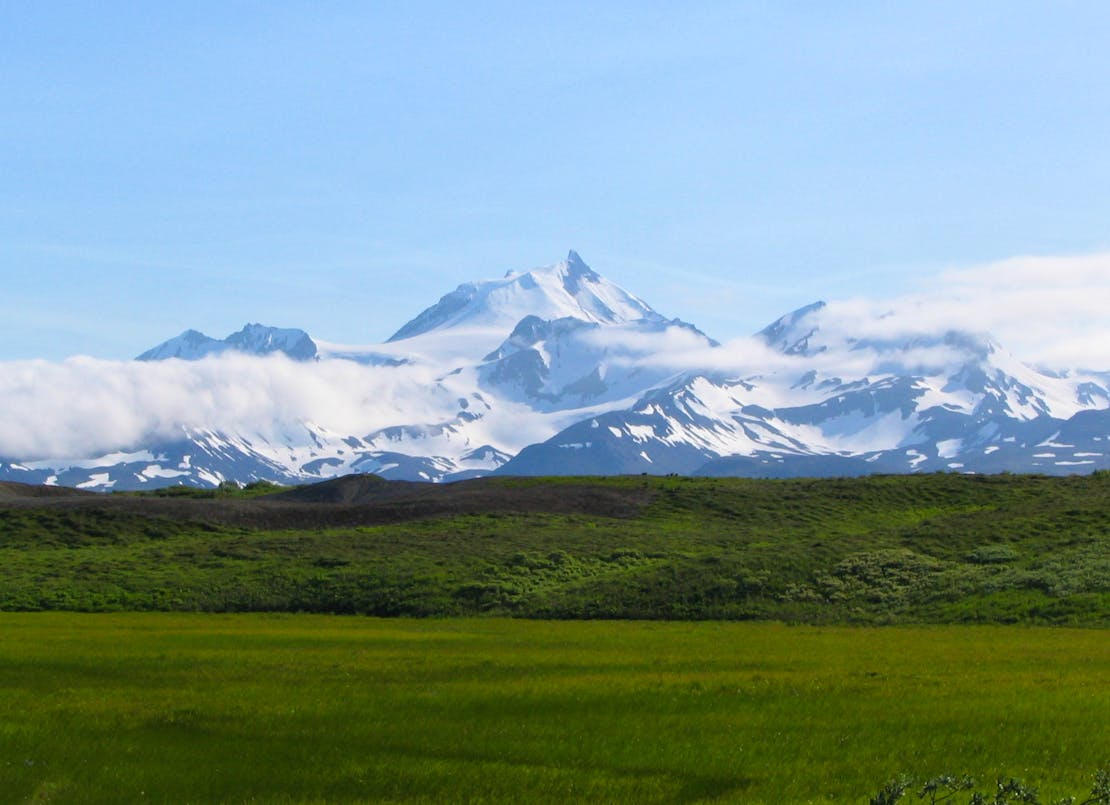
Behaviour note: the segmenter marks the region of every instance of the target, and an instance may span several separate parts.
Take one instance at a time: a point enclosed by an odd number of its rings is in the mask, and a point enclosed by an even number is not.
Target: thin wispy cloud
[[[1019,257],[971,267],[948,269],[921,282],[919,291],[892,299],[856,298],[831,301],[821,318],[824,325],[856,337],[903,338],[952,330],[987,336],[1027,363],[1061,369],[1084,368],[1102,370],[1110,367],[1110,252],[1081,256]]]

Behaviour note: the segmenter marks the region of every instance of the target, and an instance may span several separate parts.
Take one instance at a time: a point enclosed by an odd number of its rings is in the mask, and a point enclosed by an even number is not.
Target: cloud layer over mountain
[[[196,361],[124,362],[77,357],[58,363],[41,361],[0,363],[0,408],[6,413],[0,420],[0,455],[29,461],[45,458],[75,458],[137,447],[154,440],[179,437],[183,427],[227,431],[247,430],[277,436],[283,426],[307,420],[341,433],[365,433],[384,422],[422,421],[439,415],[434,368],[425,366],[376,367],[339,359],[304,364],[279,355],[262,358],[239,354],[227,354]]]
[[[413,319],[386,345],[336,348],[298,331],[251,325],[221,342],[190,331],[144,354],[152,360],[119,362],[76,357],[60,362],[32,361],[0,363],[0,475],[64,466],[113,466],[124,484],[189,477],[200,452],[211,457],[205,482],[235,475],[247,455],[251,475],[295,480],[350,471],[394,472],[399,477],[440,479],[493,470],[527,447],[539,469],[578,451],[580,460],[567,470],[660,471],[667,450],[682,472],[730,455],[834,453],[898,470],[881,451],[908,448],[911,469],[930,456],[940,467],[963,467],[959,445],[976,443],[980,459],[1013,444],[1030,448],[1014,461],[1037,458],[1023,423],[1038,419],[1047,430],[1085,410],[1103,411],[1110,403],[1107,373],[1042,373],[1021,362],[1035,361],[1062,369],[1109,367],[1110,255],[1068,258],[1024,258],[947,272],[918,294],[889,300],[835,299],[786,314],[761,333],[720,345],[691,325],[666,318],[592,271],[573,251],[563,263],[462,286]],[[1068,446],[1067,467],[1104,461],[1101,447]],[[590,434],[604,414],[606,440],[623,440],[594,464],[589,451],[604,443]],[[1101,426],[1087,423],[1078,430],[1099,442]]]

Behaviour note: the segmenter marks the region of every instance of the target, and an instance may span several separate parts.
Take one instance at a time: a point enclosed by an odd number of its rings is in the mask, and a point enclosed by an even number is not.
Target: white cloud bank
[[[141,446],[152,440],[182,436],[182,427],[253,432],[263,436],[276,435],[282,426],[307,420],[339,433],[360,435],[387,424],[431,420],[441,417],[444,401],[430,369],[418,367],[373,367],[340,360],[301,364],[279,355],[259,358],[230,354],[191,362],[175,360],[160,362],[104,361],[80,356],[60,362],[30,361],[0,363],[0,457],[29,461],[44,458],[73,458]]]
[[[947,365],[955,352],[934,339],[951,330],[989,338],[1027,364],[1057,369],[1110,370],[1110,253],[1071,257],[1021,257],[968,268],[946,270],[926,280],[917,292],[894,298],[830,298],[826,307],[807,316],[799,325],[799,331],[820,327],[813,344],[829,346],[831,354],[819,353],[805,359],[818,369],[865,373],[880,355],[851,354],[849,338],[889,343],[892,349],[899,349],[904,365],[917,361],[922,367]],[[684,351],[678,342],[673,350],[657,350],[650,360],[677,366],[685,365],[740,372],[755,366],[772,370],[796,365],[797,360],[768,350],[757,338],[738,338],[727,343],[724,350],[707,350],[692,344]],[[913,355],[906,352],[904,345],[917,339],[922,342]]]
[[[936,287],[927,289],[920,297],[936,305],[936,314],[990,333],[1010,351],[1029,362],[1060,367],[1082,367],[1099,370],[1110,370],[1110,252],[1081,256],[1049,257],[1020,257],[980,266],[943,272],[938,278]]]

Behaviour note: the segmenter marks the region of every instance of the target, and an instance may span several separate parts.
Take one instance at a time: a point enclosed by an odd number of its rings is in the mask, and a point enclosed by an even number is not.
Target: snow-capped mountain
[[[502,279],[463,284],[403,326],[388,341],[395,342],[435,331],[491,330],[503,334],[528,316],[546,320],[569,318],[591,323],[610,324],[642,320],[657,320],[663,318],[645,303],[597,274],[572,249],[564,261],[548,267],[519,273],[510,270]]]
[[[1110,468],[1110,374],[1033,369],[974,327],[922,327],[923,317],[895,309],[870,316],[841,303],[815,303],[783,316],[748,340],[722,346],[688,323],[665,317],[641,300],[599,276],[572,251],[564,262],[461,286],[403,326],[384,344],[345,347],[313,339],[302,331],[250,325],[220,341],[191,330],[138,356],[152,370],[137,380],[197,390],[197,405],[150,413],[149,435],[104,444],[96,454],[0,457],[0,479],[114,489],[268,479],[295,484],[355,472],[374,472],[389,478],[441,481],[492,473],[521,474],[687,473],[771,476],[943,471],[1071,473]],[[266,403],[265,412],[223,416],[227,404]],[[225,383],[224,394],[214,394],[212,383]],[[135,392],[128,398],[164,398]]]
[[[236,352],[251,355],[267,355],[275,353],[282,353],[296,360],[310,360],[317,357],[317,346],[304,330],[270,327],[255,323],[246,325],[240,330],[221,340],[210,337],[196,330],[190,329],[137,356],[136,360],[143,361],[163,360],[173,358],[185,360],[198,360],[208,356],[229,352]]]
[[[534,409],[543,411],[567,409],[631,399],[675,374],[674,367],[650,361],[658,350],[683,341],[690,348],[709,348],[716,343],[695,328],[676,319],[667,321],[656,314],[650,317],[606,325],[571,317],[546,320],[530,315],[520,320],[509,337],[497,349],[486,355],[478,368],[479,385],[504,397],[526,403]]]
[[[927,334],[902,327],[893,314],[863,337],[826,326],[826,304],[819,302],[785,315],[755,336],[785,358],[738,378],[694,370],[669,387],[653,390],[627,409],[576,424],[541,444],[529,446],[503,468],[507,474],[576,473],[596,467],[605,472],[664,472],[754,475],[837,475],[938,470],[1072,472],[1110,467],[1110,432],[1105,432],[1107,389],[1095,375],[1063,377],[1042,373],[1020,362],[985,335],[956,330]],[[1078,430],[1086,436],[1059,441],[1059,434]]]

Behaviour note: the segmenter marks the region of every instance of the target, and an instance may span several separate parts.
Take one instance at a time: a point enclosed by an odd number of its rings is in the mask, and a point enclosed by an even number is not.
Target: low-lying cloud
[[[278,355],[262,358],[231,354],[196,361],[132,362],[75,357],[61,362],[29,361],[0,363],[0,456],[28,461],[44,458],[86,456],[138,447],[157,439],[181,437],[182,429],[245,430],[267,436],[294,422],[310,421],[341,434],[364,434],[384,424],[437,419],[445,394],[436,392],[435,374],[427,367],[375,367],[339,360],[303,364]]]
[[[937,287],[922,294],[922,298],[933,301],[937,308],[936,314],[967,323],[992,334],[1001,344],[1026,361],[1060,367],[1083,367],[1100,370],[1110,369],[1110,253],[1079,256],[1051,257],[1019,257],[970,268],[949,270],[940,275]]]

